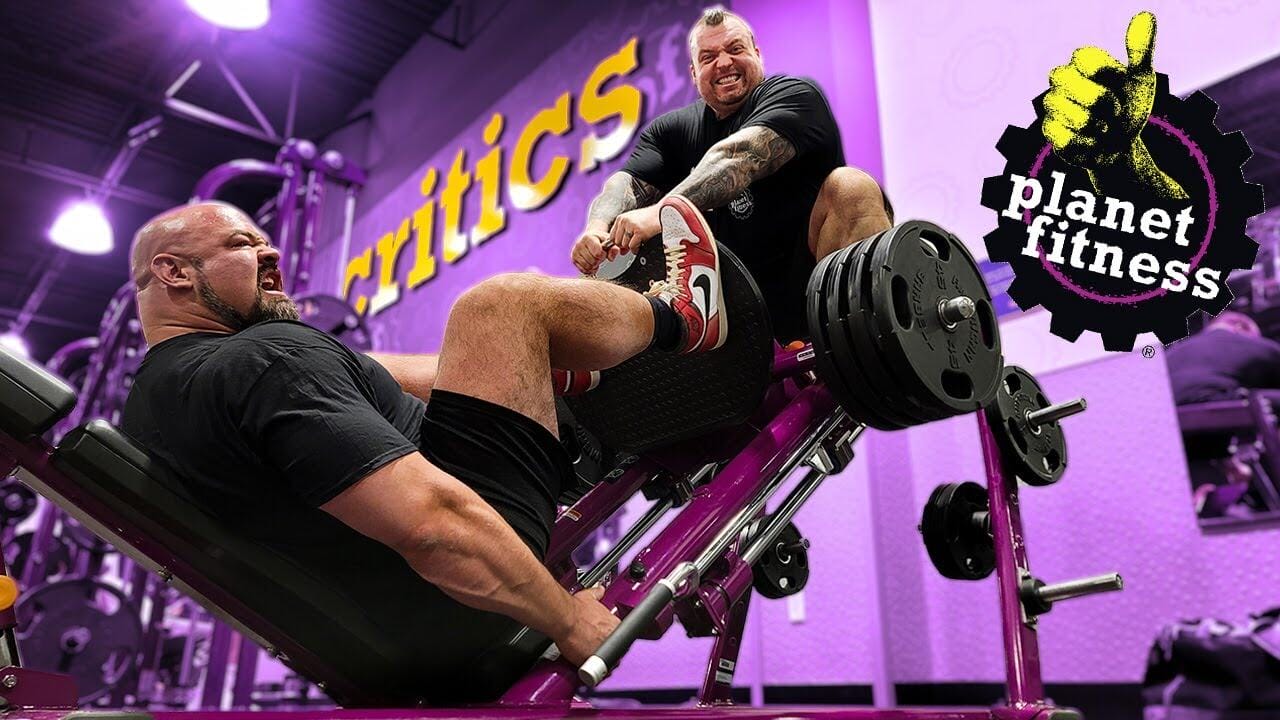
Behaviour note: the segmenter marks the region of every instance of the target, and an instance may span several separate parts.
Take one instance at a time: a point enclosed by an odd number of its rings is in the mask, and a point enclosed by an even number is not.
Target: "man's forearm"
[[[398,354],[369,352],[368,356],[387,369],[403,390],[424,400],[428,399],[436,378],[438,366],[438,356],[430,354]]]
[[[587,224],[588,228],[603,232],[607,232],[615,218],[625,212],[652,204],[660,195],[658,188],[625,172],[613,173],[606,181],[601,192],[592,202],[589,208]]]
[[[434,514],[429,540],[417,548],[401,552],[409,564],[424,578],[458,601],[471,607],[508,616],[554,639],[562,639],[569,633],[574,617],[571,596],[558,583],[499,514],[477,496],[454,505],[445,512]]]
[[[795,156],[795,147],[775,131],[764,127],[755,126],[741,130],[713,146],[685,180],[678,184],[670,193],[685,196],[700,209],[708,210],[724,206],[740,195],[753,182],[773,173]]]

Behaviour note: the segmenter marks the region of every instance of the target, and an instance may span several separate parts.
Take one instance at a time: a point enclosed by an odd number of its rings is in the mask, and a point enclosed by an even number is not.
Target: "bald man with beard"
[[[689,352],[711,349],[724,340],[723,312],[688,301],[692,271],[711,278],[720,297],[714,242],[693,207],[680,198],[663,206],[664,242],[676,260],[670,277],[646,294],[600,281],[511,274],[492,277],[463,294],[451,309],[440,356],[361,355],[298,320],[298,309],[284,291],[278,252],[246,214],[224,203],[203,203],[173,209],[148,222],[137,234],[131,258],[141,328],[150,347],[127,398],[122,427],[148,450],[162,479],[179,484],[230,527],[351,595],[371,618],[422,650],[397,672],[415,672],[432,703],[485,699],[468,668],[524,625],[548,636],[570,662],[580,665],[618,624],[596,589],[570,595],[543,566],[561,485],[571,482],[572,466],[557,439],[551,365],[580,372],[611,367],[650,347]]]

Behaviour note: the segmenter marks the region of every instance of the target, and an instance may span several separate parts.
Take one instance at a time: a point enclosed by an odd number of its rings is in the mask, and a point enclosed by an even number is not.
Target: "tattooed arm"
[[[636,209],[651,205],[662,195],[657,187],[626,172],[618,171],[607,179],[601,192],[592,202],[589,209],[586,228],[571,249],[571,258],[575,266],[584,274],[594,275],[600,264],[606,259],[614,259],[621,251],[621,242],[615,240],[611,250],[605,247],[612,233],[622,233],[622,226],[631,227],[626,221],[615,223],[618,218]]]
[[[796,150],[792,143],[772,129],[761,126],[751,126],[734,133],[710,148],[685,180],[672,189],[672,194],[684,195],[700,209],[707,210],[726,205],[739,195],[754,181],[771,175],[795,156]]]
[[[619,171],[610,176],[606,181],[601,192],[592,202],[589,208],[587,226],[589,230],[596,230],[607,233],[615,218],[625,212],[652,204],[660,197],[660,189],[625,172]]]

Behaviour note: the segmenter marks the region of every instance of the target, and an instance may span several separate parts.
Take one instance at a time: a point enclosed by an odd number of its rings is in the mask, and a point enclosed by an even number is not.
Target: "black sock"
[[[652,296],[646,296],[652,306],[654,315],[654,334],[650,346],[659,350],[668,352],[676,350],[680,343],[684,327],[683,321],[670,305]]]

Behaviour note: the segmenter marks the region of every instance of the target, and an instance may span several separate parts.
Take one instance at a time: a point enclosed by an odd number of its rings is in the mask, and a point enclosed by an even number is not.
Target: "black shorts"
[[[419,447],[426,458],[470,487],[503,516],[540,559],[545,558],[556,513],[556,500],[563,488],[573,483],[573,468],[567,453],[552,433],[532,419],[506,407],[465,395],[433,389],[424,414]]]

